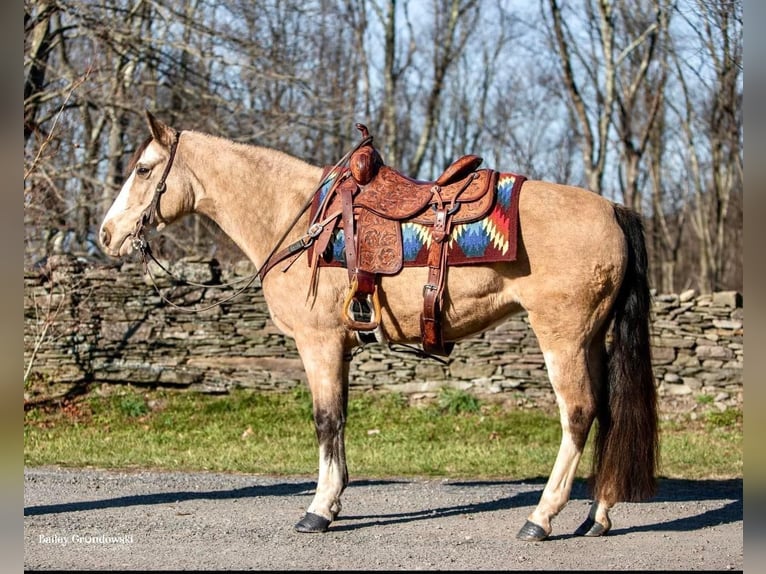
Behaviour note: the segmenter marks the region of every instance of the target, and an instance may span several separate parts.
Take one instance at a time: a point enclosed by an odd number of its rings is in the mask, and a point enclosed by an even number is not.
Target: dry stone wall
[[[61,383],[126,383],[177,386],[205,392],[225,392],[237,386],[263,390],[287,390],[306,381],[293,340],[285,337],[274,327],[257,283],[235,299],[200,313],[186,313],[164,303],[138,263],[104,266],[69,256],[54,256],[43,267],[25,273],[25,368],[31,380]],[[552,399],[543,358],[525,314],[519,314],[490,330],[459,343],[446,364],[391,350],[383,345],[366,345],[354,358],[351,369],[351,387],[358,390],[375,389],[400,392],[409,395],[430,395],[447,385],[484,395],[513,396],[532,399]],[[719,402],[741,402],[743,379],[743,304],[741,294],[730,291],[701,296],[691,292],[654,296],[652,339],[655,375],[661,396],[707,395]],[[184,260],[170,268],[173,273],[198,283],[230,282],[247,277],[253,268],[244,263],[225,270],[210,260]],[[231,293],[231,289],[178,286],[161,274],[157,277],[161,292],[179,304],[205,305]]]

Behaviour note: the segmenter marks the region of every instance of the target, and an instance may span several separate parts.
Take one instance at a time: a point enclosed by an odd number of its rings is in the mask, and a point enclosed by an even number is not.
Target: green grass
[[[315,474],[317,466],[317,450],[308,392],[284,394],[237,391],[223,397],[168,391],[140,391],[127,387],[113,396],[88,395],[58,407],[32,408],[25,413],[24,458],[26,465],[57,465],[79,467],[180,469],[275,474]],[[540,410],[519,410],[482,402],[463,391],[445,391],[430,406],[410,406],[402,396],[394,394],[367,394],[350,397],[346,436],[348,465],[351,476],[430,476],[521,479],[548,476],[561,440],[558,417]],[[662,423],[662,476],[692,478],[742,477],[742,416],[740,411],[710,412],[703,420]],[[590,460],[589,448],[580,465],[579,477],[588,475]]]

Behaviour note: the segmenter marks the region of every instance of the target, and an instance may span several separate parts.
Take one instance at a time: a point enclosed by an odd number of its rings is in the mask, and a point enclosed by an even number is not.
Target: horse
[[[651,295],[647,275],[647,257],[642,219],[636,212],[584,188],[546,181],[525,180],[519,196],[518,252],[515,261],[449,268],[445,284],[442,322],[445,341],[458,341],[492,327],[524,309],[540,346],[558,407],[562,433],[558,453],[538,503],[516,534],[523,541],[544,541],[553,531],[552,522],[567,503],[591,426],[597,426],[589,488],[592,498],[587,516],[573,534],[594,537],[608,533],[612,525],[608,512],[619,502],[643,501],[655,495],[658,458],[657,400],[650,348]],[[281,242],[300,242],[305,236],[310,216],[302,211],[324,175],[323,168],[269,147],[234,142],[222,137],[191,130],[178,131],[146,111],[149,136],[135,152],[126,171],[127,178],[98,230],[100,242],[108,256],[124,257],[137,248],[137,231],[145,224],[159,229],[194,212],[213,220],[259,270]],[[341,496],[349,482],[345,446],[350,360],[360,341],[341,315],[348,284],[347,269],[322,267],[311,298],[305,292],[312,278],[309,265],[296,263],[263,276],[261,286],[273,323],[296,344],[311,393],[319,462],[315,494],[303,517],[293,527],[303,533],[326,532],[341,510]],[[380,328],[388,342],[411,344],[419,342],[424,269],[404,266],[397,274],[379,277]]]

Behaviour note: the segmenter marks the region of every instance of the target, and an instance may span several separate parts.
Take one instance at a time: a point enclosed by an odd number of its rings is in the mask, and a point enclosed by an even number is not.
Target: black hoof
[[[525,541],[541,541],[546,539],[548,535],[543,528],[527,520],[524,525],[517,534],[517,539]]]
[[[328,528],[331,522],[330,520],[313,513],[307,512],[305,515],[294,527],[297,532],[306,533],[318,533],[325,532]]]
[[[574,534],[577,536],[594,537],[605,535],[609,530],[609,528],[602,525],[589,517],[578,527]]]

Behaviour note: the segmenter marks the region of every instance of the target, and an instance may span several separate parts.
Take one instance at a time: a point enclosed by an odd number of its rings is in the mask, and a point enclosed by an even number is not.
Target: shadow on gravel
[[[743,478],[725,479],[680,479],[658,478],[658,493],[650,502],[676,502],[727,499],[738,499],[741,503],[743,496]],[[449,485],[463,488],[490,486],[536,485],[540,488],[536,492],[539,497],[547,480],[544,476],[522,481],[501,480],[497,481],[448,481]],[[581,499],[586,500],[590,499],[585,480],[576,480],[573,486],[570,499],[575,500]]]
[[[28,516],[86,511],[133,506],[164,504],[171,504],[176,502],[192,500],[216,500],[273,496],[291,496],[312,494],[315,486],[314,480],[305,482],[264,485],[257,485],[227,490],[162,492],[163,493],[136,495],[97,500],[25,507],[23,516]],[[382,480],[378,484],[389,484],[398,481]],[[375,484],[375,480],[370,483]]]
[[[691,516],[656,524],[611,530],[609,536],[646,531],[694,531],[702,528],[737,522],[743,519],[743,479],[708,480],[660,479],[657,496],[647,504],[692,502],[710,500],[730,500],[724,506]],[[447,481],[444,485],[468,491],[473,488],[485,488],[489,486],[508,486],[510,491],[525,490],[488,501],[435,508],[429,508],[425,500],[422,511],[359,516],[339,516],[330,529],[334,531],[345,531],[377,526],[436,519],[457,515],[469,515],[525,507],[533,508],[537,504],[545,482],[544,477],[521,481]],[[128,496],[107,499],[27,507],[23,510],[25,516],[75,512],[132,506],[167,504],[190,500],[213,500],[275,496],[311,495],[316,483],[312,481],[251,486],[227,490],[169,492]],[[405,484],[409,480],[353,480],[348,488]],[[587,485],[579,479],[573,486],[571,500],[588,500]]]
[[[719,508],[709,510],[698,515],[681,518],[661,523],[622,529],[618,528],[610,531],[609,536],[638,532],[647,532],[666,531],[670,532],[693,531],[698,529],[736,522],[743,520],[743,479],[706,480],[663,479],[659,481],[658,493],[651,502],[656,503],[667,502],[671,503],[703,501],[708,500],[731,500],[726,504]]]
[[[694,531],[702,528],[737,522],[743,519],[743,479],[707,480],[661,479],[658,485],[658,494],[647,504],[689,502],[711,500],[732,500],[722,507],[707,511],[695,516],[644,526],[610,530],[609,536],[646,531]],[[471,481],[449,482],[448,485],[468,490],[473,487],[500,486],[536,485],[536,489],[485,502],[438,508],[428,508],[415,512],[360,516],[340,516],[330,529],[335,531],[354,530],[361,528],[425,520],[431,520],[454,515],[468,515],[524,507],[534,508],[537,504],[547,479],[540,478],[524,481]],[[587,485],[584,480],[575,481],[570,498],[574,500],[589,500]],[[341,524],[345,521],[355,520],[364,521],[351,524]],[[566,538],[571,535],[558,535],[550,538]]]

